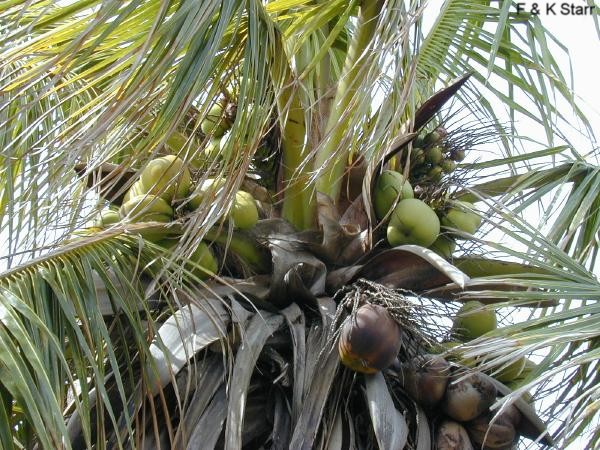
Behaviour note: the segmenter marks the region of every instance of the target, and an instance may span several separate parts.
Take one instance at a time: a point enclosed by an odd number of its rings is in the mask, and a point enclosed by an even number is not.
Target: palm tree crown
[[[537,16],[517,11],[513,2],[446,0],[438,5],[403,0],[129,0],[78,0],[61,2],[8,0],[0,7],[0,232],[7,242],[6,269],[0,276],[0,448],[443,448],[449,438],[486,448],[537,445],[565,447],[577,439],[598,447],[599,282],[594,274],[600,234],[600,172],[595,153],[581,154],[561,131],[567,118],[552,99],[557,97],[574,105],[574,115],[593,133],[553,55],[552,38]],[[544,128],[548,141],[534,147],[518,123],[519,116]],[[536,224],[523,218],[538,205],[543,205]],[[493,158],[479,151],[484,145],[496,149]],[[477,390],[470,410],[464,396]]]

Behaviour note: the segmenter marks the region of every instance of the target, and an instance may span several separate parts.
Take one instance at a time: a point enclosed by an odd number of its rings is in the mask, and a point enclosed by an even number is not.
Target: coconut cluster
[[[169,223],[175,220],[175,205],[183,205],[188,209],[195,210],[208,203],[207,198],[211,199],[218,195],[225,186],[225,180],[211,178],[204,180],[199,186],[194,186],[190,172],[183,160],[174,155],[167,155],[151,160],[145,167],[125,195],[119,210],[112,207],[100,212],[91,225],[94,230],[104,229],[118,223],[157,223],[157,227],[145,229],[139,233],[145,238],[161,246],[168,251],[176,247],[180,239],[166,228],[159,225]],[[252,228],[257,222],[259,217],[256,201],[250,193],[240,190],[236,192],[232,205],[221,220],[230,223],[236,229],[244,230]],[[218,262],[211,248],[211,242],[200,241],[187,260],[189,272],[202,280],[216,273],[218,268]]]
[[[481,223],[481,217],[471,203],[454,199],[440,188],[443,184],[442,180],[456,169],[456,163],[464,159],[466,151],[453,145],[446,129],[441,125],[433,130],[418,137],[413,142],[412,150],[405,148],[402,154],[411,156],[406,159],[409,166],[401,170],[386,169],[377,175],[372,194],[372,202],[376,217],[385,228],[388,243],[392,246],[411,244],[427,247],[447,259],[451,257],[456,248],[456,240],[468,237],[476,232]]]
[[[446,258],[450,258],[456,247],[456,239],[475,233],[481,224],[481,219],[473,204],[462,201],[447,200],[443,206],[435,209],[424,200],[416,198],[411,183],[399,172],[392,170],[385,170],[378,176],[373,193],[373,206],[377,217],[382,223],[387,224],[386,233],[388,243],[392,246],[411,244],[427,247]]]
[[[437,182],[441,181],[444,174],[451,174],[456,168],[457,162],[463,161],[465,157],[465,150],[451,149],[446,140],[448,133],[444,127],[440,126],[434,130],[416,138],[410,155],[411,161],[411,177],[416,180],[423,181]]]
[[[344,319],[339,328],[338,351],[342,364],[356,372],[369,374],[388,369],[385,373],[409,396],[422,407],[436,425],[435,440],[436,449],[479,449],[496,450],[511,449],[519,439],[519,430],[521,426],[521,412],[514,406],[507,406],[499,415],[489,409],[496,401],[499,395],[496,386],[491,378],[478,370],[475,363],[469,367],[436,353],[420,353],[403,361],[402,343],[405,336],[402,327],[388,308],[379,304],[365,303]],[[463,342],[478,338],[497,327],[496,312],[474,301],[465,303],[456,315],[450,334]],[[500,381],[508,382],[522,374],[518,371],[502,370],[492,375]],[[442,344],[433,349],[445,353],[446,345]]]

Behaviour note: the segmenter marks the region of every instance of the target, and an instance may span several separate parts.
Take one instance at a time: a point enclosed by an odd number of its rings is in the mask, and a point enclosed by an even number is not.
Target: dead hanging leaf
[[[319,223],[322,228],[322,240],[319,245],[313,246],[311,250],[328,262],[337,265],[347,265],[356,261],[367,252],[369,241],[369,234],[366,230],[368,226],[368,219],[360,197],[355,200],[345,212],[343,217],[340,216],[337,208],[329,197],[321,193],[317,193]]]
[[[250,321],[245,331],[244,338],[237,353],[229,386],[226,427],[225,432],[225,448],[237,449],[242,448],[242,434],[246,407],[253,405],[245,400],[248,398],[251,376],[255,369],[257,360],[269,336],[275,333],[283,324],[284,316],[264,312],[256,315]]]
[[[379,448],[384,449],[404,449],[407,442],[409,433],[409,427],[404,417],[395,406],[387,384],[381,372],[374,374],[365,376],[366,394],[366,398],[373,427]]]
[[[300,304],[307,303],[314,306],[318,295],[324,294],[327,269],[324,263],[307,250],[307,242],[295,233],[290,224],[280,219],[274,219],[259,222],[258,228],[252,233],[270,250],[273,270],[271,274],[268,300],[271,305],[282,309],[293,302]]]
[[[447,285],[452,282],[463,286],[468,282],[469,278],[459,270],[430,250],[418,246],[408,245],[382,251],[367,261],[364,265],[347,267],[330,273],[327,278],[327,286],[328,292],[334,292],[343,286],[360,278],[364,278],[378,283],[393,289],[405,289],[420,292]]]

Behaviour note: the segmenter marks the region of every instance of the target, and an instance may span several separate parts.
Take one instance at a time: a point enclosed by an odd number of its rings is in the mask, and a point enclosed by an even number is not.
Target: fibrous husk
[[[435,444],[435,450],[473,450],[473,446],[467,432],[463,426],[457,422],[450,420],[445,420],[440,423],[436,431]]]
[[[476,447],[485,450],[508,450],[512,448],[514,442],[518,436],[515,427],[519,422],[521,415],[516,407],[510,405],[500,414],[494,418],[494,413],[490,412],[484,414],[471,421],[465,426],[473,443]]]
[[[463,370],[455,370],[449,382],[442,405],[443,410],[449,417],[462,422],[474,419],[486,411],[493,403],[497,394],[495,386],[478,372],[465,373]]]
[[[423,407],[430,408],[436,405],[444,396],[447,387],[450,370],[450,365],[444,358],[438,355],[424,354],[413,358],[410,362],[402,364],[399,378],[401,384],[406,392],[417,402]]]

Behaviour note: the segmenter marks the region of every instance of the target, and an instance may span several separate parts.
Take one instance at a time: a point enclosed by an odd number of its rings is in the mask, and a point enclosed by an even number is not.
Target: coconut
[[[461,162],[465,159],[466,155],[465,151],[463,150],[452,150],[450,154],[451,159],[457,162]]]
[[[496,312],[491,309],[486,309],[485,305],[477,301],[468,301],[460,308],[454,320],[452,331],[454,335],[465,342],[479,337],[497,328],[497,321]]]
[[[437,427],[435,435],[435,450],[473,450],[473,446],[466,430],[462,425],[454,421],[448,420],[443,420]]]
[[[122,203],[126,203],[127,202],[132,198],[138,196],[143,195],[147,193],[141,181],[142,180],[137,180],[129,189],[125,194]]]
[[[503,383],[508,383],[520,377],[524,370],[526,365],[526,361],[525,357],[520,357],[520,358],[501,368],[493,374],[494,378]]]
[[[426,150],[425,155],[425,159],[430,163],[434,165],[438,164],[442,161],[443,157],[443,153],[442,148],[438,146],[434,146]]]
[[[484,414],[467,423],[465,427],[472,441],[476,447],[485,450],[510,450],[518,436],[515,428],[520,421],[521,415],[517,408],[513,405],[509,405],[506,410],[496,417],[490,411]]]
[[[188,193],[191,186],[191,178],[189,170],[185,166],[183,161],[175,155],[168,155],[152,160],[143,170],[140,177],[141,183],[144,189],[144,193],[147,193],[160,196],[169,202],[175,199],[183,199]]]
[[[424,354],[413,358],[410,362],[401,365],[400,381],[405,391],[416,401],[422,406],[426,408],[430,408],[436,405],[444,396],[448,381],[450,370],[450,365],[444,358],[438,355]]]
[[[450,209],[446,213],[440,222],[443,226],[465,232],[471,234],[475,234],[481,223],[481,218],[477,213],[473,212],[474,205],[468,202],[459,201],[455,201]]]
[[[497,392],[495,386],[479,372],[466,373],[463,371],[455,371],[449,381],[444,398],[442,402],[442,409],[447,415],[455,420],[463,422],[471,420],[477,417],[487,410],[493,403],[496,397]]]
[[[432,145],[440,143],[448,134],[447,130],[441,126],[425,135],[424,140],[423,138],[424,145]]]
[[[198,245],[189,257],[185,258],[183,263],[186,270],[190,271],[190,273],[201,280],[206,279],[215,274],[218,270],[218,263],[212,252],[205,242],[200,242]],[[179,242],[179,238],[164,238],[155,243],[168,250],[173,250]]]
[[[160,197],[152,195],[140,195],[134,197],[123,204],[119,211],[121,218],[130,222],[158,222],[167,223],[173,221],[173,210],[165,200]],[[157,241],[165,237],[166,231],[162,230],[155,231],[153,230],[148,230],[141,233],[144,238],[153,241]]]
[[[387,238],[390,245],[394,246],[406,244],[414,244],[428,247],[433,244],[439,235],[440,227],[440,223],[436,214],[427,204],[420,200],[416,199],[405,199],[398,203],[391,215],[390,222],[387,228]]]
[[[118,211],[113,209],[108,209],[101,211],[91,225],[92,227],[101,228],[99,229],[105,228],[111,225],[119,222],[121,218]]]
[[[231,220],[235,228],[242,229],[248,229],[253,227],[258,221],[258,211],[254,197],[250,193],[243,191],[237,191],[232,207],[229,213],[229,220]]]
[[[223,107],[220,103],[216,103],[211,107],[203,121],[201,123],[201,130],[205,135],[217,138],[223,136],[230,127],[231,125],[226,118],[226,115]]]
[[[338,345],[338,351],[342,363],[354,371],[365,373],[375,373],[388,367],[396,358],[401,348],[401,331],[398,324],[384,307],[372,304],[367,304],[360,307],[355,314],[348,316],[341,327]]]
[[[450,237],[444,235],[440,235],[436,240],[429,248],[441,256],[447,259],[451,258],[452,255],[455,250],[456,246],[456,242]]]
[[[436,182],[438,182],[442,180],[443,174],[442,168],[439,166],[433,166],[427,173],[427,175],[431,181]]]
[[[218,263],[211,250],[204,241],[200,243],[189,258],[190,263],[191,262],[195,264],[191,269],[192,274],[201,279],[205,279],[216,273],[218,269]]]
[[[165,200],[157,196],[148,194],[136,196],[123,204],[119,211],[120,217],[131,222],[148,222],[153,221],[167,223],[173,219],[173,210]]]
[[[220,148],[220,143],[221,139],[210,139],[206,147],[205,147],[203,152],[205,156],[208,160],[213,160],[219,157],[221,151]]]
[[[383,219],[388,213],[396,202],[405,199],[414,197],[413,189],[409,182],[405,179],[403,175],[395,171],[390,170],[386,170],[379,175],[373,194],[373,204],[376,214],[379,219]]]
[[[443,171],[448,174],[453,172],[456,168],[456,164],[453,160],[449,159],[446,158],[441,161],[440,166]]]

